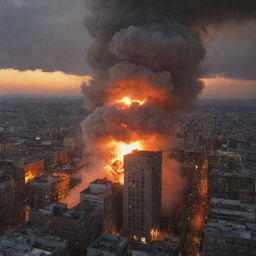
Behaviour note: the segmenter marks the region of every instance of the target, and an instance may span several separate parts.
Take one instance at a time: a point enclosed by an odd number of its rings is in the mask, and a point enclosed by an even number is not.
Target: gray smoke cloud
[[[83,86],[86,107],[95,111],[83,122],[86,137],[95,139],[100,134],[123,140],[123,136],[128,139],[129,136],[123,134],[121,125],[124,124],[139,136],[143,132],[149,134],[157,131],[167,133],[166,125],[171,130],[173,122],[173,114],[177,111],[185,110],[190,108],[202,90],[203,84],[199,81],[200,73],[200,62],[204,59],[205,51],[200,36],[210,24],[220,24],[230,20],[236,22],[249,19],[256,16],[256,2],[249,0],[222,1],[216,0],[163,0],[159,1],[151,0],[111,0],[107,1],[101,0],[86,0],[90,13],[85,19],[85,24],[94,41],[88,54],[88,62],[93,69],[95,78],[89,86]],[[134,125],[135,121],[132,117],[133,108],[125,111],[118,110],[113,106],[108,106],[112,98],[117,99],[122,91],[130,96],[135,97],[144,93],[148,100],[145,106],[134,106],[136,119],[138,125]],[[162,92],[161,96],[149,92],[153,90]],[[153,121],[158,123],[152,126]]]
[[[51,71],[60,70],[68,73],[79,74],[87,74],[89,69],[86,60],[86,49],[89,40],[83,23],[84,13],[84,9],[83,0],[17,0],[0,0],[0,68],[12,68],[20,70],[28,70],[41,69],[45,71]]]
[[[94,41],[88,52],[88,62],[94,71],[94,78],[89,86],[83,84],[82,89],[85,99],[85,106],[92,111],[82,124],[84,136],[88,146],[87,150],[93,157],[97,156],[96,162],[111,156],[111,148],[106,152],[102,153],[102,148],[110,141],[130,142],[143,140],[152,145],[150,150],[159,150],[159,146],[167,152],[166,147],[174,143],[173,133],[175,133],[175,114],[180,111],[185,111],[191,108],[203,88],[203,84],[199,79],[201,75],[200,64],[205,56],[205,50],[201,38],[210,24],[220,24],[227,21],[238,22],[256,17],[256,2],[247,0],[240,1],[206,0],[106,0],[86,0],[90,13],[85,19],[85,24]],[[178,169],[176,175],[165,160],[163,174],[163,209],[166,215],[179,204],[182,199],[182,192],[185,185]],[[143,105],[136,101],[128,107],[120,107],[117,102],[125,96],[129,96],[132,99],[143,101]],[[155,135],[159,135],[153,143],[149,140]],[[173,195],[172,199],[167,195]]]

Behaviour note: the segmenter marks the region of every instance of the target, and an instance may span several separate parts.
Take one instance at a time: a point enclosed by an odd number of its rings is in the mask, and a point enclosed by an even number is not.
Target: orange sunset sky
[[[82,81],[90,79],[90,76],[82,76],[67,74],[59,71],[51,72],[45,72],[38,70],[19,71],[14,69],[0,69],[0,94],[18,94],[41,95],[58,95],[77,96],[81,95],[80,88]],[[245,80],[233,79],[222,77],[218,77],[214,78],[204,78],[205,88],[199,98],[256,98],[256,80]]]

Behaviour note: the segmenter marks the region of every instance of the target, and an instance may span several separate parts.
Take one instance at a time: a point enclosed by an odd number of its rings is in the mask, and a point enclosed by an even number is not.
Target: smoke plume
[[[82,125],[84,136],[87,146],[87,153],[96,154],[98,158],[111,157],[111,150],[112,142],[119,142],[130,143],[136,141],[142,141],[143,149],[157,150],[167,148],[172,142],[172,137],[175,130],[175,113],[190,109],[202,90],[204,84],[199,80],[200,74],[200,63],[206,54],[200,35],[207,29],[207,25],[221,23],[229,20],[239,21],[256,16],[256,2],[248,0],[239,1],[203,0],[103,0],[87,0],[87,6],[91,13],[85,19],[85,24],[94,41],[88,52],[88,62],[94,71],[94,79],[89,86],[83,84],[82,89],[85,99],[85,106],[92,111]],[[122,103],[128,101],[127,105]]]

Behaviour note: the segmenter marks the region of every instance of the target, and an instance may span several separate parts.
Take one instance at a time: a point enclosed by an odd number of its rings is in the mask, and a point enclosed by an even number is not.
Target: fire
[[[140,143],[141,142],[135,141],[136,142],[128,143],[130,144],[121,142],[115,144],[113,152],[111,152],[112,156],[110,161],[105,167],[106,170],[109,171],[112,176],[119,182],[123,184],[123,178],[124,180],[123,173],[124,173],[123,166],[123,158],[125,155],[130,153],[135,150],[140,150],[142,147]]]
[[[139,142],[135,142],[130,144],[120,143],[118,144],[119,150],[119,154],[123,159],[123,156],[130,153],[135,150],[139,150],[141,147]]]
[[[128,106],[130,106],[134,103],[139,103],[137,104],[142,105],[146,102],[145,98],[144,100],[132,99],[129,97],[124,97],[120,100],[116,101],[118,103],[122,103]]]
[[[150,233],[151,235],[151,240],[154,241],[158,239],[160,234],[160,232],[156,229],[152,229]]]

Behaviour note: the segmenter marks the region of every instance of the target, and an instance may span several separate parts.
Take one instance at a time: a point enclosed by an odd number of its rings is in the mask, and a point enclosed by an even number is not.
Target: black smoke
[[[220,24],[227,21],[240,22],[256,16],[256,2],[249,0],[238,1],[202,0],[162,0],[158,1],[148,0],[86,0],[90,13],[85,19],[85,24],[90,34],[94,40],[88,53],[88,62],[94,71],[94,79],[90,86],[83,86],[86,107],[95,111],[84,121],[85,135],[88,139],[94,139],[98,136],[112,136],[121,140],[129,138],[129,132],[141,134],[141,130],[137,130],[133,116],[135,107],[136,118],[146,134],[150,135],[158,129],[159,133],[168,133],[172,128],[174,112],[190,109],[203,88],[203,84],[200,80],[200,62],[204,59],[205,51],[200,35],[206,32],[208,24]],[[136,87],[137,93],[147,95],[150,90],[160,90],[165,96],[160,99],[149,94],[150,100],[143,106],[134,106],[125,113],[108,104],[111,98],[121,91],[128,92],[132,97],[136,96],[132,83],[125,83],[127,79],[139,81]],[[122,132],[121,124],[128,126],[127,132]],[[159,124],[152,129],[152,122]],[[165,129],[161,128],[165,123]]]

